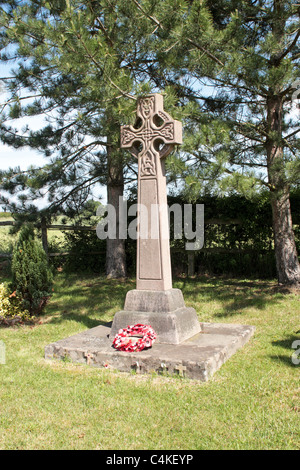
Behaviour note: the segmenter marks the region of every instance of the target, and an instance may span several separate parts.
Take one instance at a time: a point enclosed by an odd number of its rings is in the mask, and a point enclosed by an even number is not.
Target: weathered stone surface
[[[163,291],[137,290],[135,288],[134,290],[128,291],[126,297],[125,301],[124,310],[131,311],[137,311],[146,312],[150,311],[161,312],[171,312],[179,308],[185,307],[184,299],[182,293],[180,289],[171,289]]]
[[[111,333],[112,339],[120,329],[140,323],[150,325],[157,334],[157,341],[161,343],[178,344],[195,335],[201,331],[201,325],[197,319],[197,315],[194,309],[185,307],[167,313],[151,312],[129,311],[120,311],[115,314]]]
[[[206,381],[239,349],[247,342],[254,333],[255,327],[246,325],[226,324],[215,324],[203,323],[201,332],[191,338],[176,345],[155,342],[152,348],[140,352],[132,353],[116,351],[112,346],[112,340],[110,336],[110,325],[96,327],[68,338],[53,343],[45,347],[45,358],[49,360],[67,358],[72,361],[92,366],[110,368],[125,372],[135,371],[144,374],[155,372],[162,374],[179,374],[191,379]]]
[[[111,337],[115,336],[119,329],[139,323],[144,324],[150,324],[157,334],[157,340],[161,343],[178,344],[195,335],[201,331],[201,324],[199,323],[196,311],[192,308],[186,308],[181,290],[177,289],[170,289],[165,291],[132,290],[127,293],[124,310],[120,311],[115,314],[111,330]]]

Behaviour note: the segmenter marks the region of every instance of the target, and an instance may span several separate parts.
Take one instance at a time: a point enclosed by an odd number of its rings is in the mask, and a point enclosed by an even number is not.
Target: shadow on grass
[[[94,276],[76,275],[67,276],[63,275],[58,275],[55,280],[54,294],[45,312],[49,319],[48,323],[58,324],[68,321],[73,321],[82,324],[88,328],[92,328],[110,321],[115,313],[123,308],[126,294],[128,290],[134,288],[134,284],[130,281],[114,280],[109,280]]]
[[[291,293],[291,290],[286,288],[280,289],[275,281],[256,280],[230,279],[222,277],[216,277],[202,276],[198,278],[190,278],[178,279],[175,283],[182,291],[185,298],[192,302],[204,302],[217,301],[222,304],[222,311],[213,315],[217,318],[224,318],[236,315],[241,315],[245,309],[252,307],[256,309],[261,310],[276,303],[286,295]]]
[[[64,313],[64,312],[59,316],[57,316],[53,317],[49,323],[56,324],[60,324],[63,322],[68,321],[72,321],[83,325],[89,329],[90,329],[97,326],[106,324],[107,322],[95,319],[94,319],[83,313],[82,314],[70,313]]]
[[[126,293],[130,290],[135,288],[135,280],[110,280],[93,275],[67,275],[63,273],[56,276],[54,294],[46,310],[46,315],[50,316],[49,322],[60,323],[66,321],[75,321],[82,324],[89,328],[111,321],[117,311],[123,309]],[[230,279],[215,277],[202,276],[197,278],[180,278],[174,279],[173,286],[182,290],[186,302],[196,308],[203,302],[209,303],[217,300],[221,305],[220,311],[214,314],[214,318],[225,318],[243,314],[244,310],[250,307],[261,310],[273,304],[277,303],[279,299],[284,298],[285,293],[276,291],[276,285],[274,281],[258,281]]]
[[[272,345],[286,350],[286,354],[274,355],[270,356],[272,360],[279,361],[291,367],[300,367],[300,330],[294,334],[280,340],[276,340],[272,342]],[[292,358],[293,353],[294,355],[294,362]]]

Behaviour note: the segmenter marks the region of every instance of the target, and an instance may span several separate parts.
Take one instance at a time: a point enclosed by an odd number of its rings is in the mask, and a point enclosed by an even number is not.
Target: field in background
[[[11,253],[13,244],[16,239],[16,235],[11,235],[10,233],[11,227],[7,226],[0,226],[0,254],[4,254]],[[1,212],[0,213],[0,220],[1,222],[8,221],[12,221],[13,219],[9,213]]]
[[[16,234],[11,234],[11,226],[0,226],[0,254],[7,254],[12,252],[13,245],[16,240],[17,236]],[[48,242],[50,246],[53,246],[63,251],[65,243],[65,238],[63,232],[60,230],[48,230]],[[0,222],[7,221],[12,221],[13,219],[9,213],[0,212]],[[52,224],[61,224],[64,217],[59,215]],[[40,232],[38,229],[36,232],[39,237],[41,236]]]

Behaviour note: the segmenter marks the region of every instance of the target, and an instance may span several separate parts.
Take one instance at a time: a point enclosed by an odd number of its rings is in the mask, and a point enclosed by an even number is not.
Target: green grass
[[[133,281],[120,282],[102,279],[95,276],[68,276],[62,273],[56,277],[53,297],[39,323],[34,326],[4,328],[0,329],[0,338],[6,347],[6,363],[0,366],[0,449],[7,449],[262,449],[300,449],[299,419],[300,407],[300,366],[293,365],[291,358],[293,341],[300,338],[299,297],[295,292],[285,293],[277,290],[274,282],[202,277],[198,279],[174,281],[174,287],[182,289],[187,305],[195,307],[202,321],[249,324],[256,326],[256,333],[247,344],[225,363],[209,382],[205,383],[178,378],[133,375],[66,362],[44,360],[44,347],[50,343],[112,319],[115,312],[122,308],[127,290],[136,287]]]
[[[1,226],[0,229],[0,253],[3,254],[11,253],[12,251],[13,243],[14,243],[16,239],[16,235],[11,235],[10,232],[11,227],[9,226]],[[0,212],[0,221],[3,222],[8,221],[12,221],[13,219],[10,213]]]

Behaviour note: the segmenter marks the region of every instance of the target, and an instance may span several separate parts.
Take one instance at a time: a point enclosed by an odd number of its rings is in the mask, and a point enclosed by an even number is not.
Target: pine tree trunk
[[[112,146],[108,145],[107,155],[108,161],[108,170],[107,193],[107,202],[115,208],[116,216],[116,232],[115,230],[116,237],[115,239],[107,238],[106,245],[106,274],[108,278],[122,278],[126,277],[126,263],[125,240],[119,238],[119,197],[123,197],[124,184],[123,175],[123,167],[122,158],[118,151],[114,151]]]
[[[285,172],[283,158],[282,135],[282,97],[278,94],[270,93],[267,102],[267,120],[268,136],[266,144],[267,150],[267,159],[269,183],[271,184],[271,200],[273,223],[276,262],[278,282],[287,285],[300,285],[300,266],[297,253],[294,234],[292,226],[292,221],[289,194],[289,187],[285,177]]]
[[[287,193],[277,194],[273,194],[271,198],[275,247],[276,267],[277,265],[278,280],[280,284],[287,284],[295,285],[300,284],[300,267],[298,259],[292,223],[289,195],[288,191]]]

